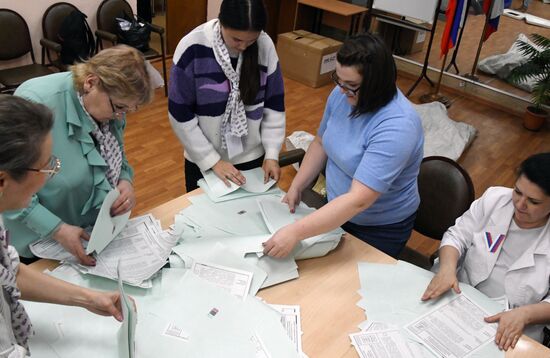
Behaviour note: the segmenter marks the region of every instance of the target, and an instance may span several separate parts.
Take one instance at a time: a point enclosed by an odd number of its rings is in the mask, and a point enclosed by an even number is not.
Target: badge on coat
[[[486,241],[488,248],[489,252],[494,253],[496,252],[504,240],[505,239],[505,235],[503,234],[499,235],[497,239],[493,241],[493,238],[490,232],[485,232]]]

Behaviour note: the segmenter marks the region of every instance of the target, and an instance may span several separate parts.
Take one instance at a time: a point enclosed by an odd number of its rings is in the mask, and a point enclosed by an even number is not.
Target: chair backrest
[[[414,230],[433,239],[440,240],[448,228],[454,225],[456,219],[468,210],[475,197],[474,189],[472,181],[469,175],[459,164],[452,160],[444,157],[436,156],[424,158],[421,165],[418,180],[419,195],[421,200],[415,221]]]
[[[28,27],[26,22],[19,14],[12,10],[8,9],[0,9],[0,60],[10,60],[18,58],[30,52],[34,64],[35,61],[34,54],[32,48],[32,44]]]
[[[115,34],[117,33],[116,23],[115,18],[121,16],[121,14],[125,13],[131,16],[134,14],[130,5],[127,1],[123,0],[104,0],[99,6],[97,13],[97,26],[99,30],[103,30]]]
[[[64,19],[73,11],[78,9],[73,5],[69,3],[65,2],[60,2],[52,5],[46,10],[43,16],[42,21],[43,37],[47,39],[55,42],[59,42],[58,35],[62,24]]]

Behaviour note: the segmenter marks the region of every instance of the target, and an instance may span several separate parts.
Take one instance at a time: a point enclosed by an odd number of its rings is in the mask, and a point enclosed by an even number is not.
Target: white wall
[[[96,20],[96,15],[97,9],[102,0],[16,0],[0,0],[0,8],[8,8],[18,13],[24,18],[28,25],[32,41],[36,61],[40,64],[41,58],[41,47],[39,42],[42,37],[42,17],[46,9],[51,5],[58,2],[63,1],[71,3],[88,16],[87,20],[93,32],[97,29]],[[4,68],[31,63],[30,55],[11,61],[0,61],[0,68]],[[136,14],[137,11],[137,0],[127,0]]]
[[[207,5],[207,21],[218,17],[221,4],[222,0],[208,0]]]

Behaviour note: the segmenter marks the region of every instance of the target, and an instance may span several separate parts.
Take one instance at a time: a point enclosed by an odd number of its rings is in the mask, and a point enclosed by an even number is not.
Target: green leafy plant
[[[527,59],[525,63],[513,69],[508,78],[508,80],[514,83],[520,83],[530,78],[535,79],[535,85],[532,94],[532,102],[538,112],[543,112],[542,106],[550,104],[550,39],[538,34],[531,34],[531,39],[539,48],[535,47],[530,43],[520,40],[517,41],[519,50]]]

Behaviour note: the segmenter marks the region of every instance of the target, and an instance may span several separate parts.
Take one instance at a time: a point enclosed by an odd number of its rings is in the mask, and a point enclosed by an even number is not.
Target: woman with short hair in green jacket
[[[82,263],[88,265],[95,265],[93,257],[86,255],[81,240],[90,239],[84,229],[94,224],[106,194],[116,187],[121,194],[111,207],[111,215],[116,216],[131,210],[135,203],[135,196],[132,184],[133,171],[124,154],[123,135],[127,113],[150,101],[153,93],[144,58],[140,52],[127,46],[116,46],[100,52],[86,62],[73,65],[68,72],[58,73],[29,80],[18,88],[14,94],[45,105],[54,112],[53,143],[53,152],[64,164],[64,171],[47,183],[32,199],[28,207],[22,210],[5,213],[4,222],[10,232],[19,238],[14,246],[22,257],[33,257],[27,245],[43,238],[53,238]]]

